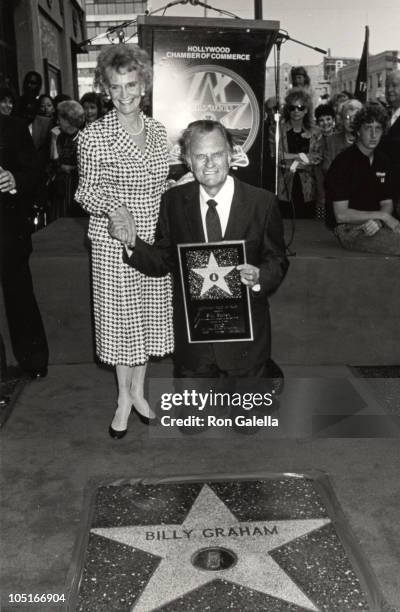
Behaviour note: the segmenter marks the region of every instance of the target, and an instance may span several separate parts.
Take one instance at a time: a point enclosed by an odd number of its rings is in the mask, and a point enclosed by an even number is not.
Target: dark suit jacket
[[[38,160],[43,170],[45,170],[50,161],[50,151],[51,133],[51,129],[53,126],[51,119],[37,115],[32,122],[32,139],[38,156]]]
[[[245,240],[247,262],[260,268],[260,279],[261,291],[257,293],[251,291],[251,305],[253,324],[254,342],[213,343],[217,364],[221,370],[250,369],[266,362],[270,355],[270,324],[268,296],[276,290],[282,281],[288,268],[288,261],[285,255],[282,223],[275,196],[267,191],[246,184],[235,179],[234,195],[224,240]],[[196,370],[205,349],[205,344],[188,344],[176,245],[180,243],[193,243],[205,241],[201,217],[199,199],[199,186],[197,182],[191,182],[171,189],[163,195],[154,245],[150,245],[137,238],[134,251],[128,262],[140,271],[150,276],[163,276],[169,271],[174,275],[174,299],[175,361],[177,365],[184,364],[187,369]]]
[[[0,115],[0,165],[14,175],[17,194],[1,193],[1,204],[0,208],[2,237],[4,241],[17,235],[30,235],[29,216],[32,204],[32,193],[36,190],[40,177],[37,158],[32,139],[26,124],[21,120],[17,118]]]
[[[400,201],[400,118],[397,119],[387,132],[383,137],[379,146],[379,149],[384,152],[391,162],[393,169],[393,174],[394,200],[398,202]]]

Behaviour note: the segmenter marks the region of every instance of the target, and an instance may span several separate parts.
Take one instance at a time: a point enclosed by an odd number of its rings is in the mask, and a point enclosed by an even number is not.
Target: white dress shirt
[[[211,199],[217,202],[216,210],[218,213],[220,219],[222,234],[223,237],[225,234],[231,208],[232,201],[234,193],[234,181],[232,176],[228,175],[224,184],[216,196],[212,197],[208,194],[202,186],[200,186],[200,207],[204,234],[207,241],[208,239],[206,225],[206,213],[209,208],[207,201]],[[261,289],[260,283],[258,283],[251,288],[253,292],[258,293]]]
[[[206,225],[206,214],[209,208],[207,201],[211,199],[217,202],[216,210],[218,213],[220,219],[222,234],[224,236],[226,229],[231,208],[232,201],[234,193],[234,182],[233,177],[228,175],[224,184],[216,196],[212,197],[206,192],[203,186],[200,186],[200,208],[204,233],[207,242],[208,239]]]

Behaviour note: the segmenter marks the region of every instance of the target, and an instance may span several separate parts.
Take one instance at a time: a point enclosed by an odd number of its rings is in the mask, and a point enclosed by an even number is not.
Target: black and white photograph
[[[0,610],[14,612],[400,612],[400,200],[400,5],[398,0],[302,0],[0,0],[0,519],[1,531]]]

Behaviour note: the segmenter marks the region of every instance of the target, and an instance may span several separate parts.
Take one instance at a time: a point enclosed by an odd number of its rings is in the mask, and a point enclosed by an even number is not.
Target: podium
[[[190,122],[201,119],[220,120],[232,135],[235,143],[241,145],[249,158],[249,166],[237,168],[237,174],[240,179],[257,186],[262,186],[264,150],[267,144],[264,140],[264,105],[266,60],[277,37],[280,25],[278,21],[249,20],[233,19],[187,18],[138,16],[138,34],[140,46],[146,50],[152,59],[154,72],[152,98],[147,112],[164,124],[172,147],[178,143],[180,135]]]

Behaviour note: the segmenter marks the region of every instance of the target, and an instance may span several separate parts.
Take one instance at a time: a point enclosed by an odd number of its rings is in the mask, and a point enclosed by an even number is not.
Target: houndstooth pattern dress
[[[143,154],[120,124],[115,109],[89,126],[80,134],[78,147],[79,183],[75,198],[90,215],[88,235],[92,246],[92,276],[96,350],[99,359],[108,364],[133,366],[146,363],[150,355],[162,356],[173,351],[172,304],[171,280],[169,275],[162,278],[147,277],[122,261],[122,244],[111,238],[108,232],[108,214],[123,205],[134,215],[139,237],[150,244],[154,241],[155,228],[158,217],[160,201],[168,171],[167,158],[167,140],[165,128],[158,122],[142,114],[146,131],[146,146]]]

